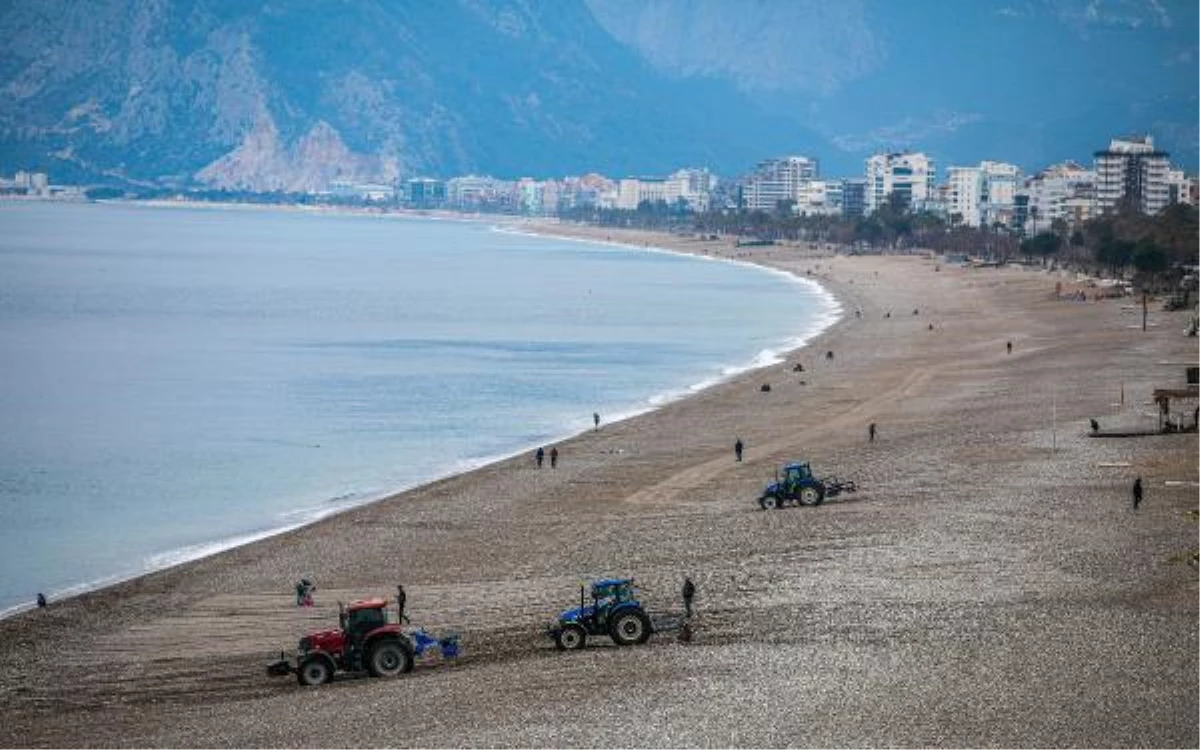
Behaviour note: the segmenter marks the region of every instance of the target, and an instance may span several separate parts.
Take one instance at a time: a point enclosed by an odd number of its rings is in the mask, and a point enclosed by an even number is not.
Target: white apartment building
[[[891,194],[899,194],[908,206],[920,204],[932,199],[934,192],[935,165],[933,160],[920,151],[872,155],[866,161],[866,179],[865,212],[870,214],[885,204]]]
[[[635,210],[643,203],[673,202],[674,198],[670,194],[668,180],[664,178],[644,178],[627,178],[618,180],[615,208],[622,210]]]
[[[665,178],[654,177],[626,178],[618,181],[611,207],[623,210],[635,210],[643,203],[664,203],[674,208],[681,200],[692,211],[705,211],[708,207],[712,189],[717,179],[706,170],[682,169]]]
[[[1144,214],[1155,214],[1169,203],[1167,173],[1169,169],[1168,153],[1154,150],[1152,138],[1148,135],[1138,139],[1113,139],[1107,150],[1095,152],[1096,188],[1097,209],[1102,213],[1113,211],[1122,200],[1127,200]]]
[[[990,226],[997,222],[1008,224],[1012,221],[1019,169],[1016,165],[983,160],[978,167],[950,167],[947,171],[946,212],[952,220],[956,217],[961,224],[974,227],[985,225]]]
[[[1096,173],[1074,162],[1068,161],[1048,168],[1026,180],[1023,192],[1028,198],[1024,211],[1024,229],[1026,234],[1031,235],[1047,230],[1056,219],[1062,219],[1072,226],[1091,217],[1095,203]]]
[[[795,209],[796,213],[803,216],[816,215],[837,215],[842,212],[843,202],[843,182],[835,180],[810,180],[799,185],[795,198],[796,202]]]
[[[1197,180],[1186,176],[1183,170],[1170,169],[1167,173],[1166,180],[1168,191],[1168,203],[1184,203],[1195,207],[1199,204],[1197,192]]]
[[[707,169],[685,168],[672,173],[668,179],[668,192],[671,197],[671,203],[681,198],[691,210],[699,212],[707,211],[710,204],[711,195],[717,184],[717,178]]]
[[[819,171],[817,160],[802,156],[790,156],[781,158],[768,159],[759,163],[754,170],[740,181],[741,204],[744,209],[771,212],[776,210],[781,201],[792,201],[799,204],[799,196],[807,183],[817,178]]]
[[[1015,198],[1020,181],[1020,168],[1016,165],[1002,162],[982,161],[979,166],[984,175],[983,194],[983,215],[980,220],[989,227],[998,223],[1008,226],[1012,225],[1014,217]]]
[[[946,210],[952,223],[975,227],[980,226],[983,217],[984,187],[985,181],[983,171],[977,167],[948,167],[947,173]]]

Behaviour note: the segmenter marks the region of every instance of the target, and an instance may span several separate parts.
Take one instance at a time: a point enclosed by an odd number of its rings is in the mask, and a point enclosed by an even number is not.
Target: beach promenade
[[[949,746],[1194,747],[1198,745],[1197,570],[1186,561],[1197,546],[1197,434],[1122,438],[1092,438],[1089,422],[1154,425],[1153,388],[1183,386],[1184,364],[1197,362],[1197,340],[1183,335],[1188,313],[1150,310],[1148,331],[1131,300],[1067,301],[1055,298],[1056,275],[1033,269],[952,267],[921,257],[846,257],[811,248],[765,247],[545,225],[538,229],[759,262],[819,281],[842,301],[842,320],[782,364],[750,373],[632,420],[602,425],[562,444],[555,470],[522,456],[428,485],[290,533],[0,621],[0,746],[258,747],[623,746]],[[266,676],[265,663],[308,631],[337,624],[337,601],[391,593],[403,582],[413,624],[460,633],[464,656],[450,666],[422,666],[399,680],[350,679],[313,689]],[[686,645],[662,634],[643,647],[558,653],[541,633],[557,612],[577,601],[579,582],[602,575],[632,575],[651,609],[678,611],[684,575],[697,582],[695,639]],[[819,507],[761,511],[755,500],[780,463],[808,459],[817,473],[856,480],[860,490]],[[302,574],[317,580],[316,607],[296,608],[291,584]],[[1146,497],[1135,513],[1130,485],[1141,475]],[[746,453],[737,463],[732,446],[740,436]]]

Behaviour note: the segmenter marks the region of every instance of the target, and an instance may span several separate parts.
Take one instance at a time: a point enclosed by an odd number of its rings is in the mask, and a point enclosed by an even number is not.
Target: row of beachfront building
[[[354,185],[336,185],[333,192],[375,199],[396,199],[411,207],[553,216],[581,208],[636,210],[647,205],[700,212],[716,209],[738,209],[793,213],[797,215],[865,216],[896,200],[915,210],[933,212],[952,224],[1008,228],[1032,235],[1060,219],[1071,227],[1127,202],[1144,213],[1154,214],[1173,203],[1198,204],[1197,181],[1171,166],[1168,153],[1156,149],[1150,136],[1113,139],[1107,149],[1095,152],[1091,167],[1068,161],[1025,176],[1016,165],[986,160],[974,166],[950,166],[939,183],[934,160],[925,153],[911,151],[873,155],[866,160],[864,177],[839,179],[821,177],[818,159],[801,155],[762,160],[751,172],[729,182],[702,168],[681,169],[667,176],[611,179],[596,173],[556,180],[523,179],[512,181],[471,175],[449,179],[416,178],[405,181],[394,195],[382,186],[371,186],[369,195]]]

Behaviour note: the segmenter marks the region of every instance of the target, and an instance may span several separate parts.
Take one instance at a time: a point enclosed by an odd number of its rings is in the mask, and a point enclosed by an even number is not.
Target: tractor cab
[[[787,464],[783,469],[783,474],[782,481],[788,486],[794,486],[803,481],[810,481],[814,479],[808,462]]]
[[[342,610],[339,617],[342,628],[348,640],[352,642],[358,642],[364,640],[368,634],[388,624],[387,611],[387,601],[380,597],[352,602]]]
[[[628,602],[634,602],[634,585],[632,579],[603,579],[593,582],[591,596],[598,607],[609,608]]]

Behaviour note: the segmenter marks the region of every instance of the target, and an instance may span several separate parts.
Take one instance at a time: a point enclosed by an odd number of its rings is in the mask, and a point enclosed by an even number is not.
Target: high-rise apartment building
[[[866,182],[865,205],[866,213],[872,213],[885,204],[891,195],[895,194],[908,206],[920,205],[931,198],[934,190],[935,168],[934,161],[923,153],[917,151],[874,155],[866,159]]]
[[[1155,150],[1151,136],[1145,136],[1139,139],[1113,139],[1108,149],[1094,153],[1097,179],[1096,188],[1096,205],[1101,213],[1112,212],[1121,202],[1127,202],[1141,212],[1147,214],[1155,214],[1169,203],[1167,173],[1169,169],[1168,153]]]
[[[949,167],[947,173],[946,210],[949,217],[964,225],[973,227],[990,226],[998,222],[1007,225],[1012,222],[1014,201],[1019,173],[1018,166],[999,162],[984,161],[977,167]]]
[[[782,201],[798,203],[800,194],[806,183],[817,178],[819,171],[817,160],[802,156],[789,156],[781,158],[769,159],[760,162],[752,172],[741,180],[739,186],[741,206],[746,210],[775,211]]]
[[[984,190],[985,179],[982,170],[977,167],[948,167],[947,172],[947,186],[946,209],[952,224],[958,224],[975,227],[980,226],[983,214]]]

